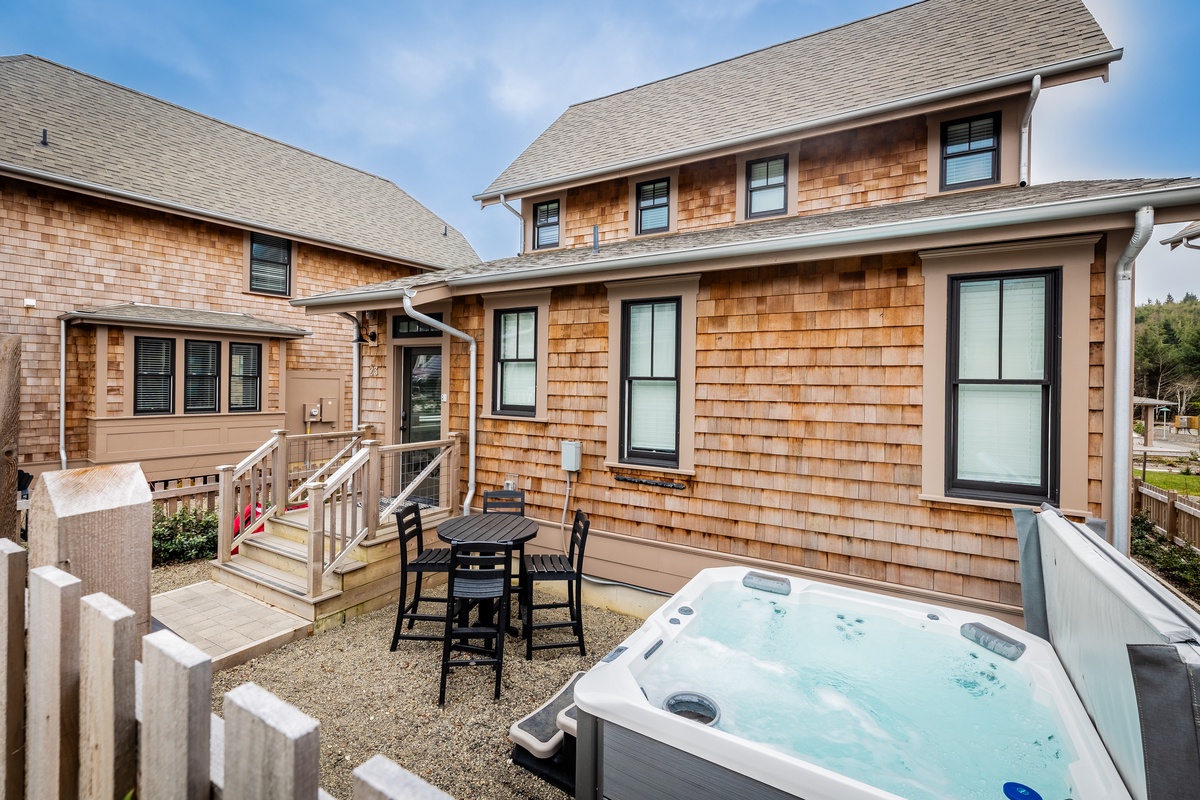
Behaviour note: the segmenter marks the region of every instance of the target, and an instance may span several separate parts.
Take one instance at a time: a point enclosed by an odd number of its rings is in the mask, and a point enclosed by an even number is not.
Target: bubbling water
[[[1073,792],[1067,766],[1075,758],[1060,733],[1053,711],[1033,700],[1030,683],[1018,666],[960,636],[946,634],[944,625],[833,605],[834,598],[785,597],[743,590],[740,586],[719,584],[709,587],[698,603],[696,619],[640,673],[639,682],[653,706],[679,690],[703,693],[717,704],[721,715],[714,727],[912,800],[989,800],[1003,796],[1002,785],[1014,781],[1033,788],[1045,798],[1070,798]]]

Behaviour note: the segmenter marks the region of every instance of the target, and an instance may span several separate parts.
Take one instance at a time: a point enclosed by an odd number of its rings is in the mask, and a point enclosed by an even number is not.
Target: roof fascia
[[[7,163],[0,162],[0,175],[56,188],[60,188],[110,201],[173,214],[207,222],[212,222],[250,231],[280,236],[302,243],[347,253],[386,261],[393,264],[429,271],[440,271],[445,267],[400,259],[395,256],[353,246],[346,243],[312,237],[293,230],[265,226],[260,223],[230,215],[226,215],[77,179]]]
[[[95,324],[142,328],[169,329],[183,329],[237,335],[258,338],[298,339],[313,335],[312,331],[297,329],[293,332],[257,330],[234,326],[224,326],[194,322],[162,320],[149,320],[97,313],[72,312],[61,314],[57,319],[73,324]]]
[[[739,151],[771,142],[797,138],[864,124],[878,117],[894,118],[923,112],[925,106],[946,105],[970,96],[1031,81],[1035,75],[1042,75],[1044,85],[1053,85],[1096,77],[1107,78],[1107,66],[1123,57],[1123,48],[1079,58],[887,102],[796,124],[634,159],[625,162],[548,179],[484,192],[472,197],[484,207],[499,202],[501,194],[510,199],[591,182],[603,178],[635,174],[651,169],[713,156],[721,152]]]
[[[374,310],[384,307],[401,307],[406,292],[410,290],[417,292],[412,301],[415,307],[451,299],[456,293],[443,282],[411,287],[392,287],[347,295],[319,296],[307,298],[300,298],[289,301],[291,305],[304,308],[308,315]]]

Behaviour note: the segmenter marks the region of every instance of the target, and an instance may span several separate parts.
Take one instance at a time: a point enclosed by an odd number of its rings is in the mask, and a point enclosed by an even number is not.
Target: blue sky
[[[158,2],[126,0],[44,0],[0,4],[0,54],[32,53],[391,179],[464,233],[484,259],[514,255],[518,243],[517,221],[500,206],[482,210],[471,200],[571,103],[580,102],[904,5],[902,0],[603,0],[593,2],[366,0],[362,2],[226,0]],[[1190,0],[1085,0],[1116,47],[1126,48],[1107,85],[1097,80],[1044,91],[1034,117],[1033,179],[1036,183],[1075,178],[1200,176],[1200,37],[1200,3]],[[1138,262],[1138,300],[1200,291],[1200,252],[1152,245]],[[1158,229],[1155,240],[1179,228],[1175,225]]]

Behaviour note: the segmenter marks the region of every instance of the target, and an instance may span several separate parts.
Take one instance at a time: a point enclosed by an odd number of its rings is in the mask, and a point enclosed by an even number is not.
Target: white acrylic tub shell
[[[679,717],[649,704],[636,677],[648,663],[645,653],[659,641],[664,642],[652,658],[662,658],[672,642],[696,617],[675,613],[682,606],[694,606],[707,588],[722,581],[740,583],[750,569],[731,567],[703,570],[668,601],[622,644],[627,649],[612,661],[597,664],[575,685],[575,701],[580,710],[806,800],[902,800],[895,795],[788,754]],[[1076,788],[1074,800],[1130,800],[1130,796],[1049,643],[994,618],[791,577],[771,576],[790,581],[792,602],[815,593],[847,606],[858,606],[873,614],[916,617],[925,622],[931,612],[940,618],[930,625],[945,627],[946,635],[958,637],[961,624],[978,621],[1010,638],[1025,643],[1027,650],[1014,664],[1028,673],[1035,700],[1056,709],[1062,735],[1067,738],[1078,757],[1068,768]]]

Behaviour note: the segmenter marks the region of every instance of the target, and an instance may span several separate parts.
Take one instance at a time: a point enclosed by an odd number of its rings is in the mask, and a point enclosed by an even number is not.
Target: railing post
[[[452,440],[448,471],[449,475],[448,488],[448,500],[447,507],[453,510],[459,506],[460,498],[460,481],[462,434],[458,432],[453,432],[448,435]]]
[[[289,469],[287,446],[287,431],[283,429],[271,431],[275,439],[272,470],[271,517],[281,517],[286,509],[290,492]]]
[[[366,538],[369,542],[375,538],[379,524],[379,503],[381,494],[382,472],[382,460],[379,448],[380,443],[376,440],[369,440],[363,443],[368,447],[368,457],[364,487],[364,508],[368,532]]]
[[[25,589],[27,570],[27,551],[11,540],[0,536],[0,664],[4,664],[5,674],[0,685],[0,769],[0,796],[20,800],[24,793],[25,727],[25,617]]]
[[[1142,481],[1140,478],[1134,477],[1132,483],[1132,499],[1131,506],[1134,514],[1141,512],[1142,508],[1142,495],[1141,491]]]
[[[1173,541],[1178,536],[1178,513],[1176,507],[1176,503],[1178,499],[1178,491],[1167,491],[1166,525],[1168,538]]]
[[[97,593],[83,597],[80,631],[80,764],[79,787],[81,798],[125,798],[137,787],[137,726],[135,714],[135,663],[137,648],[136,618],[134,611],[105,594]]]
[[[219,563],[228,563],[231,559],[233,535],[233,520],[235,515],[240,515],[240,510],[235,509],[236,501],[233,489],[233,473],[236,467],[232,465],[223,465],[217,467],[219,478],[218,507],[218,550],[217,557]],[[234,508],[234,516],[228,513]]]
[[[319,740],[319,722],[253,683],[246,683],[224,694],[223,707],[225,722],[225,795],[234,798],[262,798],[266,800],[317,800],[320,757]]]
[[[326,485],[324,481],[311,486],[308,493],[309,529],[307,575],[307,597],[314,598],[321,593],[322,586],[325,516],[325,497]]]

